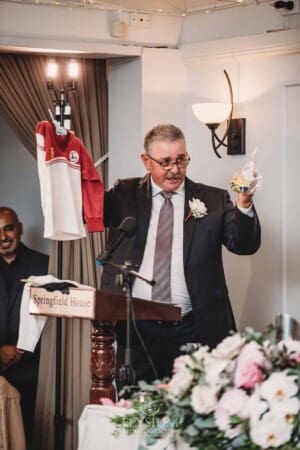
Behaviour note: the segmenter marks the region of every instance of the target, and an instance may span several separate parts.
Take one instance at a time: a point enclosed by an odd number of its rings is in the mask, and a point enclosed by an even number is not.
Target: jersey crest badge
[[[79,159],[79,155],[77,151],[73,150],[71,152],[70,150],[69,159],[72,163],[77,163]]]

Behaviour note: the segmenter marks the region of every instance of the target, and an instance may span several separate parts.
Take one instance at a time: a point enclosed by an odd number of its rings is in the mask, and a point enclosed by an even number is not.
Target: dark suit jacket
[[[217,188],[194,182],[186,178],[185,187],[185,207],[184,218],[189,214],[189,201],[193,198],[199,199],[206,204],[208,215],[202,218],[196,219],[192,217],[184,223],[183,261],[186,282],[192,305],[194,317],[200,333],[202,343],[213,347],[225,337],[231,329],[235,329],[235,325],[224,274],[222,259],[222,243],[231,252],[242,255],[247,255],[255,253],[260,245],[260,224],[255,211],[252,219],[233,206],[227,191]],[[148,175],[142,179],[136,178],[118,181],[112,189],[105,194],[105,226],[116,228],[125,217],[132,216],[137,219],[139,228],[137,234],[130,239],[126,239],[113,255],[113,261],[122,265],[126,259],[140,265],[145,247],[152,206],[152,199],[150,177]],[[115,271],[111,266],[105,265],[102,277],[102,289],[116,292],[121,289],[115,285]],[[111,230],[109,234],[109,240],[114,238],[115,230]]]
[[[31,275],[43,275],[48,273],[48,256],[28,248],[21,243],[18,250],[17,269],[17,274],[15,282],[10,293],[8,293],[0,271],[0,306],[1,310],[0,319],[0,346],[5,345],[17,345],[20,315],[20,308],[24,284],[20,280]],[[24,380],[36,378],[38,374],[39,354],[39,345],[34,352],[25,352],[21,360],[17,364],[13,365],[2,373],[13,385],[13,380]]]

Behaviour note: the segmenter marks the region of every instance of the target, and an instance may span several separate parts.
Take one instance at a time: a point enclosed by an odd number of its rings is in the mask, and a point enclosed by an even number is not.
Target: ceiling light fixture
[[[71,129],[71,108],[69,102],[69,92],[75,93],[77,90],[77,80],[79,73],[79,66],[77,61],[71,59],[68,64],[68,79],[66,83],[62,86],[58,87],[56,85],[56,80],[58,73],[58,63],[54,60],[50,60],[48,63],[46,73],[47,71],[47,88],[49,92],[53,102],[55,105],[55,118],[61,126],[67,129]]]

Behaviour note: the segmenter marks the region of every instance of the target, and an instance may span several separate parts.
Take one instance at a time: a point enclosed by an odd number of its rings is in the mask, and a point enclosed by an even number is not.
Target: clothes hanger
[[[68,132],[68,130],[60,125],[60,123],[56,120],[55,119],[52,112],[50,108],[48,108],[48,110],[51,120],[55,127],[56,136],[57,135],[62,135],[66,136]]]

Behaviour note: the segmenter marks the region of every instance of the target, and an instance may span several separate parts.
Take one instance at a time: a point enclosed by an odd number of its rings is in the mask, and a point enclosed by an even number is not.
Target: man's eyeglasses
[[[180,156],[174,161],[169,160],[171,159],[165,159],[161,161],[159,161],[154,158],[148,153],[147,154],[148,158],[153,161],[160,165],[161,169],[166,171],[171,170],[174,166],[175,165],[179,168],[186,168],[189,163],[191,159],[189,155],[188,154],[184,156]]]

